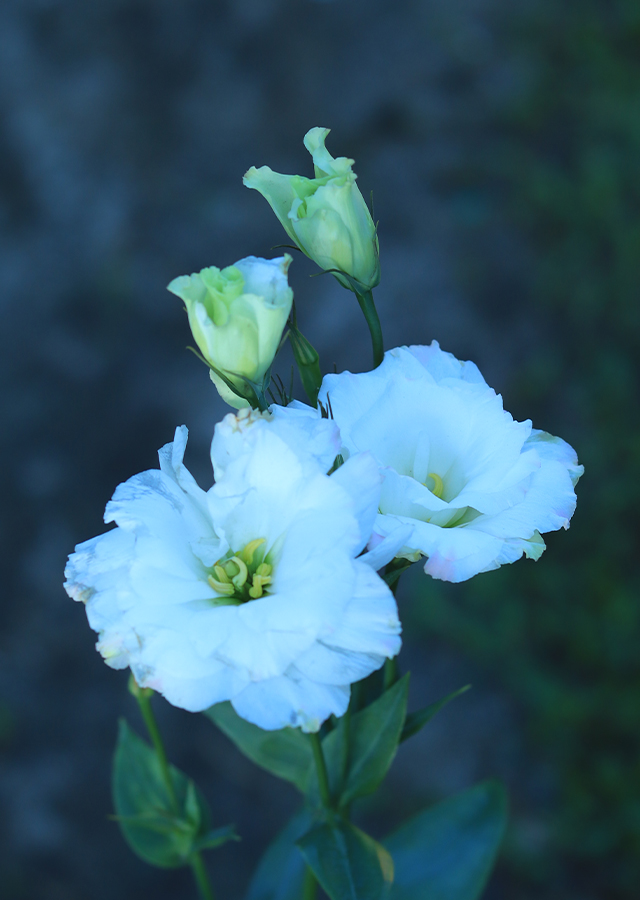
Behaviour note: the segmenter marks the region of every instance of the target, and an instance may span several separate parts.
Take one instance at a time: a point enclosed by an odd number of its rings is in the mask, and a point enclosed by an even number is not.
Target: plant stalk
[[[310,733],[309,736],[311,742],[318,778],[320,796],[323,806],[327,809],[332,809],[333,807],[327,769],[320,739],[318,733]]]
[[[215,896],[201,855],[198,851],[191,859],[190,863],[198,889],[203,900],[215,900]]]
[[[159,762],[172,811],[176,817],[180,817],[181,813],[166,753],[162,739],[151,705],[150,694],[144,689],[139,688],[134,693]],[[190,863],[202,900],[216,900],[200,851],[191,856]]]
[[[384,691],[388,690],[398,679],[398,670],[397,657],[392,658],[386,658],[384,665],[384,674],[383,687]]]
[[[382,329],[377,311],[373,299],[372,291],[368,291],[362,294],[356,292],[356,296],[361,309],[364,315],[370,332],[372,344],[374,369],[382,363],[384,355]]]
[[[180,811],[176,793],[165,749],[151,705],[150,697],[145,690],[138,690],[135,696],[158,759],[172,810],[175,815],[179,817]]]
[[[302,900],[316,900],[317,892],[317,881],[313,872],[309,866],[306,866],[304,877],[302,892]]]

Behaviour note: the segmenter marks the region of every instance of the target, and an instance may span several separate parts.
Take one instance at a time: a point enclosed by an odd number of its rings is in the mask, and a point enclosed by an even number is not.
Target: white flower
[[[293,301],[293,293],[288,284],[287,274],[292,258],[286,254],[279,258],[269,260],[255,257],[247,257],[222,270],[212,266],[189,276],[179,276],[168,285],[168,289],[184,301],[194,339],[207,362],[227,377],[243,393],[246,389],[245,378],[259,388],[263,378],[274,360]],[[247,406],[247,401],[240,398],[212,371],[212,379],[223,399],[234,407]]]
[[[106,522],[116,521],[118,528],[78,546],[68,562],[65,587],[71,597],[85,602],[90,626],[99,633],[98,649],[112,668],[131,667],[137,683],[158,690],[173,704],[196,712],[228,699],[242,717],[268,730],[297,725],[315,732],[329,715],[345,713],[352,682],[363,678],[400,650],[400,627],[393,595],[363,557],[357,559],[370,537],[379,501],[380,475],[370,454],[358,454],[329,478],[325,463],[335,455],[336,431],[331,423],[321,425],[296,412],[229,415],[217,428],[212,450],[218,481],[207,493],[198,487],[182,462],[188,432],[177,428],[175,440],[160,450],[161,469],[141,473],[118,487],[105,512]],[[297,435],[292,424],[297,417],[305,419]]]
[[[356,176],[352,169],[354,161],[345,157],[333,158],[324,145],[330,129],[315,127],[305,134],[304,143],[313,158],[315,178],[275,173],[267,166],[249,169],[243,179],[245,185],[260,192],[267,200],[286,231],[299,248],[323,269],[338,269],[355,279],[363,291],[370,290],[380,282],[380,271],[376,228],[365,202],[356,184]],[[344,287],[351,288],[350,283],[340,275],[335,274]]]
[[[374,532],[384,537],[399,523],[412,526],[412,534],[398,555],[412,561],[426,555],[425,572],[436,578],[458,582],[526,556],[537,560],[545,548],[541,533],[568,527],[576,502],[574,486],[583,471],[572,448],[562,440],[532,428],[530,422],[517,422],[503,409],[501,397],[489,388],[474,363],[459,361],[434,342],[429,346],[400,347],[387,353],[381,366],[372,372],[354,375],[348,372],[325,376],[319,400],[330,403],[347,455],[369,449],[375,456],[384,478],[379,511]]]

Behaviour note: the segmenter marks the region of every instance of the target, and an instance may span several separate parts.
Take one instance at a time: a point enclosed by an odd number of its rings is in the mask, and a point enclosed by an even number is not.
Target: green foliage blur
[[[566,438],[577,450],[586,472],[578,486],[578,509],[568,534],[546,535],[548,548],[539,563],[521,562],[458,586],[422,583],[421,625],[426,633],[438,633],[490,668],[525,708],[536,747],[558,776],[558,795],[550,804],[543,841],[533,842],[518,834],[518,809],[507,850],[507,867],[531,885],[532,897],[564,897],[561,884],[584,887],[584,897],[636,898],[640,878],[640,404],[640,4],[635,0],[565,0],[561,3],[539,3],[518,17],[512,38],[527,63],[529,86],[496,122],[502,149],[491,176],[501,188],[506,218],[528,237],[532,254],[529,296],[514,297],[514,303],[531,303],[540,330],[505,404],[517,419],[531,418],[536,426]]]

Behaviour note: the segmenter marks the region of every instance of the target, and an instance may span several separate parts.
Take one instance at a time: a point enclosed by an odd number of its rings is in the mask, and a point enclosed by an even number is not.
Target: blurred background
[[[83,609],[68,599],[61,586],[65,558],[76,543],[103,531],[102,510],[118,482],[157,463],[156,452],[183,422],[191,429],[187,463],[205,488],[211,481],[208,447],[214,423],[225,413],[200,363],[184,348],[191,341],[181,303],[164,288],[173,277],[254,254],[268,256],[285,237],[264,199],[240,183],[248,166],[269,164],[275,171],[312,174],[302,137],[312,125],[330,126],[330,152],[355,158],[363,195],[373,191],[381,245],[382,282],[376,294],[387,346],[438,339],[444,349],[475,361],[515,417],[568,439],[586,467],[571,531],[551,536],[541,562],[523,561],[457,586],[427,580],[416,566],[406,578],[400,602],[407,640],[400,664],[413,670],[412,706],[423,705],[470,681],[474,685],[404,748],[384,790],[362,809],[363,822],[378,838],[414,809],[493,775],[508,783],[512,807],[510,829],[487,900],[632,900],[640,882],[640,610],[638,602],[640,225],[640,8],[635,0],[150,0],[6,0],[0,6],[0,214],[3,598],[0,616],[0,884],[9,900],[67,900],[191,896],[190,872],[153,870],[130,853],[112,820],[109,777],[118,714],[143,731],[123,674],[108,670],[96,653]],[[197,779],[211,803],[215,825],[234,821],[243,839],[207,856],[219,897],[239,898],[267,841],[297,806],[294,791],[255,769],[208,722],[156,701],[171,759]],[[290,272],[302,329],[318,347],[325,370],[369,367],[368,335],[353,296],[297,256]]]

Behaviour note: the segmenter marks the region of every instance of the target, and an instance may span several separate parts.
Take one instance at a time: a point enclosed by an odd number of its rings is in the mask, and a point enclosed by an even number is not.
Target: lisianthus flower
[[[356,176],[352,169],[354,161],[345,157],[333,158],[324,144],[330,129],[316,127],[309,130],[304,138],[305,147],[312,154],[315,178],[275,173],[267,166],[249,169],[243,179],[245,185],[260,192],[267,200],[289,236],[301,250],[322,268],[328,270],[339,270],[354,279],[361,291],[370,290],[380,282],[380,271],[376,228],[362,195],[356,184]],[[336,278],[350,290],[353,284],[336,272]]]
[[[435,578],[458,582],[526,556],[537,560],[546,547],[540,534],[568,527],[576,502],[574,487],[583,471],[572,448],[561,439],[532,428],[531,421],[517,422],[503,409],[502,398],[489,387],[473,362],[460,362],[434,342],[429,346],[400,347],[386,353],[380,368],[363,374],[343,373],[324,377],[319,401],[328,402],[341,434],[345,456],[367,450],[374,454],[384,478],[373,543],[401,523],[412,526],[411,535],[398,555],[412,561],[426,556],[424,571]]]
[[[336,437],[334,425],[319,426],[307,417],[296,435],[293,415],[242,411],[237,418],[230,414],[216,430],[212,457],[220,478],[207,493],[199,488],[182,462],[187,438],[186,427],[177,429],[174,441],[160,450],[160,468],[137,475],[118,487],[106,510],[105,521],[118,523],[116,529],[79,545],[68,561],[66,589],[72,598],[85,602],[90,626],[99,633],[98,650],[113,669],[130,666],[138,684],[158,690],[174,705],[196,712],[227,699],[241,716],[267,730],[299,725],[304,731],[316,731],[330,714],[342,715],[347,707],[351,683],[364,677],[400,650],[400,629],[395,602],[387,586],[362,555],[377,513],[381,478],[370,454],[358,454],[329,477],[325,461],[334,456]]]
[[[236,408],[250,405],[244,397],[247,380],[260,391],[262,381],[274,360],[293,301],[293,293],[288,284],[287,274],[292,258],[287,254],[271,260],[249,256],[223,269],[211,266],[189,276],[181,276],[172,280],[167,289],[184,300],[193,336],[205,360],[232,383],[242,396],[238,396],[212,369],[211,377],[223,399]]]

